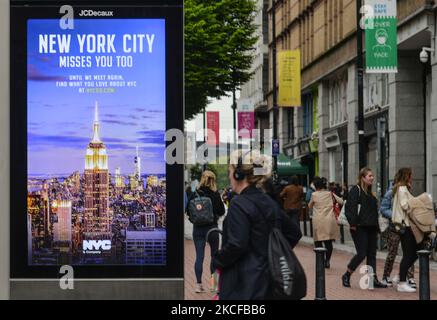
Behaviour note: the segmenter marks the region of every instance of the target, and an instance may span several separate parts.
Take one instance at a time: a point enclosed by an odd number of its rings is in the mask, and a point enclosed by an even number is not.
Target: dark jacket
[[[214,224],[210,225],[212,226],[216,226],[218,221],[219,217],[223,216],[225,212],[225,208],[219,192],[217,191],[213,191],[207,187],[203,186],[197,190],[197,192],[200,196],[204,196],[210,198],[212,203],[214,216]],[[188,201],[188,202],[197,197],[196,193],[194,192],[190,197]],[[202,227],[206,227],[208,226],[204,226]]]
[[[378,226],[378,205],[377,200],[372,194],[368,194],[361,189],[361,188],[357,186],[353,186],[349,191],[345,209],[345,213],[349,223],[352,226]],[[358,215],[358,204],[361,204],[361,209]]]
[[[268,267],[268,241],[270,230],[269,224],[273,224],[274,218],[278,218],[281,228],[291,247],[294,247],[302,236],[299,226],[292,221],[280,208],[277,203],[261,190],[251,186],[245,189],[232,200],[226,217],[223,224],[223,243],[222,248],[213,259],[214,265],[222,269],[220,299],[226,300],[231,299],[241,299],[245,300],[264,299],[269,298],[270,277]]]

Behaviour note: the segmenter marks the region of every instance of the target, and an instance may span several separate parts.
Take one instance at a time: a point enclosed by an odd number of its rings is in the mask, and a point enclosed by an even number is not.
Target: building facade
[[[270,127],[273,128],[272,42],[276,42],[277,51],[299,49],[301,53],[302,106],[294,108],[280,108],[278,119],[278,137],[283,152],[309,167],[310,176],[318,175],[326,177],[330,181],[346,183],[350,186],[354,184],[359,170],[358,159],[358,90],[356,60],[356,0],[269,0],[269,88],[267,99]],[[398,29],[398,74],[364,74],[365,151],[367,165],[376,173],[375,190],[382,194],[398,169],[405,166],[412,167],[414,176],[414,190],[416,194],[426,190],[437,197],[437,120],[437,112],[432,106],[437,104],[437,81],[432,82],[432,74],[437,71],[437,58],[432,52],[428,63],[422,64],[418,56],[423,47],[435,48],[436,5],[431,0],[397,0]],[[274,41],[272,34],[272,16],[274,12],[276,23],[276,32]]]
[[[255,46],[254,58],[250,72],[253,72],[253,77],[247,83],[243,85],[241,89],[239,101],[248,99],[253,104],[256,116],[255,121],[255,128],[268,129],[269,127],[269,120],[267,110],[267,105],[266,96],[268,88],[268,12],[269,0],[257,0],[257,11],[255,15],[254,22],[258,27],[256,31],[258,36],[258,40]],[[263,136],[261,136],[261,141],[263,140]]]

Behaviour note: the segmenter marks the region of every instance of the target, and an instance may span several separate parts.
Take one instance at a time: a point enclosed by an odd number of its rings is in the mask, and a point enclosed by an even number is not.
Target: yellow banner
[[[285,107],[297,107],[301,106],[301,68],[300,64],[301,60],[300,55],[300,50],[294,50],[292,51],[279,51],[277,56],[278,60],[278,67],[279,83],[278,106]]]

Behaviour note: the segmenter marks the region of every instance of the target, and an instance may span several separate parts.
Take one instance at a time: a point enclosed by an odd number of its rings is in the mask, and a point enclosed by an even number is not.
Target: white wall
[[[0,300],[9,299],[9,265],[10,261],[9,256],[9,164],[9,1],[5,0],[1,0],[0,3]]]

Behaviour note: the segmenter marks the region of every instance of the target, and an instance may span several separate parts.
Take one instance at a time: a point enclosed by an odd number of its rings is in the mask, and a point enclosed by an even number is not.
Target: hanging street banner
[[[219,144],[219,132],[220,126],[219,119],[219,112],[207,112],[207,145],[211,145],[215,146]]]
[[[365,37],[366,59],[366,73],[397,73],[397,33],[396,0],[365,0]]]
[[[290,51],[279,51],[277,56],[278,60],[279,89],[278,98],[278,106],[283,107],[297,107],[301,106],[301,63],[300,50],[294,50]]]
[[[238,119],[238,137],[243,138],[252,138],[252,132],[255,127],[255,123],[254,106],[252,99],[240,99],[237,101]]]

